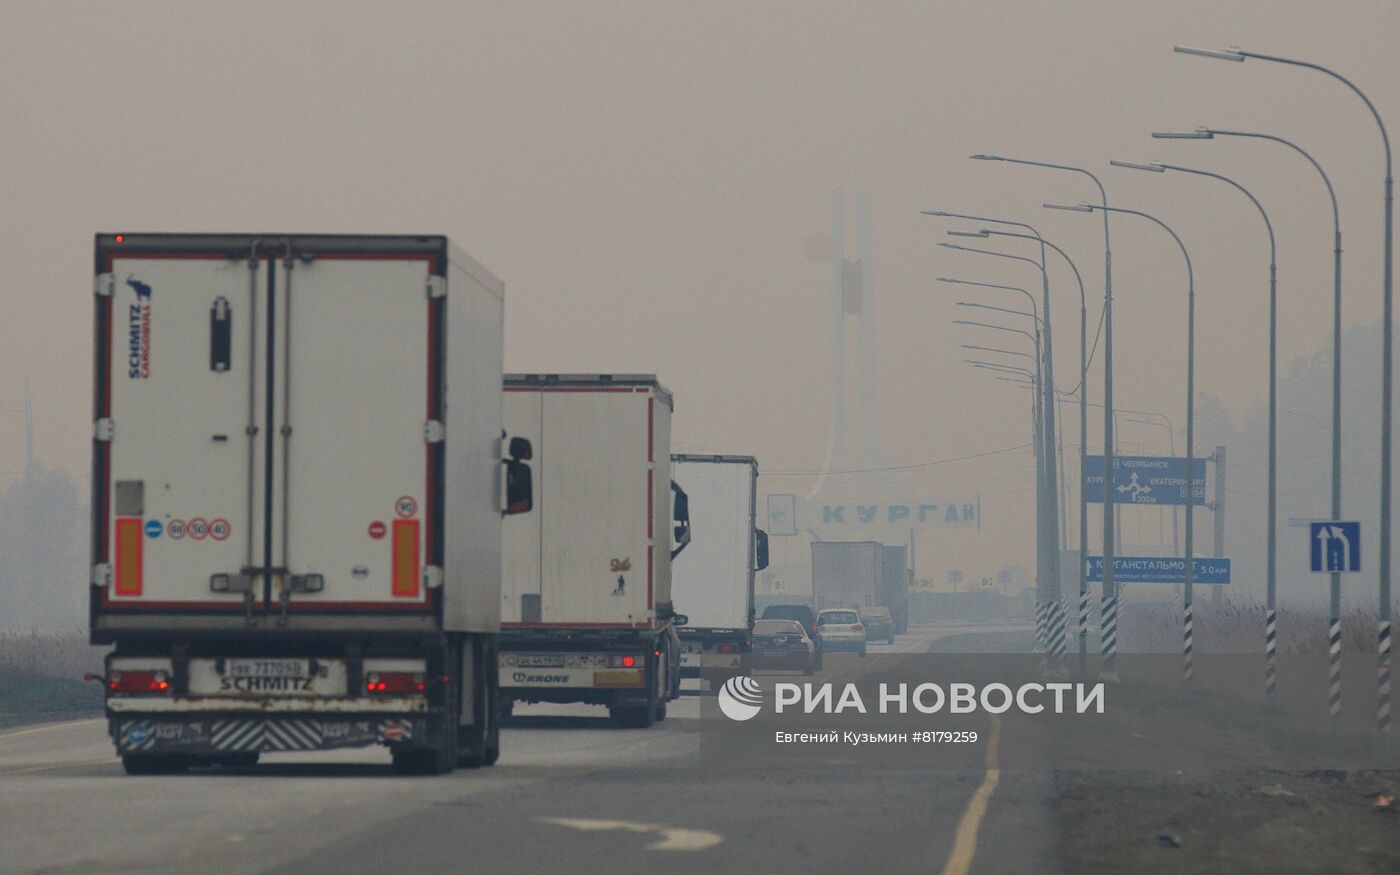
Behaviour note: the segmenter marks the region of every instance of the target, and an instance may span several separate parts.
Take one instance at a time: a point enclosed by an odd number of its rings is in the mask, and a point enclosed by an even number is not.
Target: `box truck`
[[[811,544],[812,569],[813,606],[817,611],[840,608],[864,608],[879,605],[879,588],[884,546],[874,541],[819,542]]]
[[[679,627],[681,676],[700,678],[713,690],[733,675],[747,673],[755,608],[754,591],[755,572],[768,566],[768,536],[756,526],[758,465],[751,455],[672,455],[672,476],[689,497],[693,542],[684,560],[676,563],[672,576],[673,601],[686,622]]]
[[[907,548],[903,546],[884,545],[880,569],[881,576],[877,596],[877,604],[889,609],[896,634],[907,633],[909,609],[909,585],[912,575],[907,565]]]
[[[530,509],[529,443],[502,431],[503,288],[501,282],[442,236],[99,234],[96,239],[90,627],[92,643],[113,645],[102,675],[109,732],[128,773],[178,772],[200,764],[251,765],[262,752],[386,745],[398,770],[426,774],[494,763],[500,751],[496,716],[502,517]]]
[[[505,380],[505,423],[509,432],[528,438],[534,447],[535,513],[506,530],[501,604],[502,628],[499,665],[505,714],[516,701],[606,705],[616,722],[641,728],[665,717],[668,701],[679,694],[679,648],[674,626],[671,562],[689,543],[687,498],[672,481],[670,457],[671,395],[652,375],[508,375]]]

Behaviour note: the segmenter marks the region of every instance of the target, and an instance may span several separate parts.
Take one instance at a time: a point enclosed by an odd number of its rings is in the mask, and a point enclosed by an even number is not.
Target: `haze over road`
[[[950,860],[955,834],[986,772],[772,771],[708,776],[699,756],[699,698],[689,696],[672,704],[669,719],[650,730],[613,729],[603,710],[579,706],[526,706],[503,736],[502,761],[493,768],[428,779],[396,777],[382,749],[268,756],[249,772],[204,771],[176,777],[135,778],[124,776],[99,719],[0,731],[0,870],[7,872],[293,872],[480,871],[484,859],[492,872],[635,872],[808,871],[939,872]],[[999,834],[994,847],[976,846],[977,871],[1045,871],[1053,844],[1048,775],[1029,775],[1002,782],[991,798],[980,830]],[[921,652],[946,635],[1023,628],[1019,626],[912,630],[893,646],[871,645],[871,652]],[[830,655],[825,674],[837,677],[862,670],[858,656]]]

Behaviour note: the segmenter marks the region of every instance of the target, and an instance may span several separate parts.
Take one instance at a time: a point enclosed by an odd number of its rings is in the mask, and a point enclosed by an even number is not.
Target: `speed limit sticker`
[[[184,520],[180,519],[172,519],[166,526],[166,532],[169,538],[173,540],[179,540],[185,537],[186,531],[186,524]]]
[[[231,526],[229,522],[222,518],[217,518],[209,523],[209,536],[217,541],[222,541],[228,538],[231,532]]]
[[[196,517],[188,521],[187,528],[188,537],[194,540],[203,540],[209,533],[209,524],[207,520],[201,517]]]
[[[410,518],[416,515],[418,507],[416,499],[411,496],[403,496],[398,498],[395,504],[395,512],[401,518]]]

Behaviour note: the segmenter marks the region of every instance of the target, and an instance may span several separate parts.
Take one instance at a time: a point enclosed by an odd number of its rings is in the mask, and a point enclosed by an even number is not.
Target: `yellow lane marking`
[[[986,756],[986,773],[983,781],[971,798],[958,824],[953,848],[943,870],[943,875],[966,875],[969,871],[975,854],[979,829],[986,812],[989,801],[999,781],[1000,771],[997,764],[997,757],[1000,723],[998,715],[991,715],[991,727]]]
[[[102,722],[103,718],[92,718],[86,719],[57,723],[9,733],[0,734],[0,739],[4,739],[22,736],[44,732],[51,730],[93,723]]]

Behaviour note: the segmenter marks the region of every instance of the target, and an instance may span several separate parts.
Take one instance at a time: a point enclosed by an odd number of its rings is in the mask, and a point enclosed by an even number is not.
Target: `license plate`
[[[534,668],[563,668],[565,664],[565,658],[563,654],[557,655],[519,655],[516,660],[516,664],[521,667]]]
[[[305,677],[309,675],[309,664],[303,660],[229,660],[226,664],[225,675],[233,677]]]
[[[347,671],[345,661],[329,659],[231,658],[194,658],[189,661],[189,691],[190,695],[243,696],[343,696],[347,694]]]

